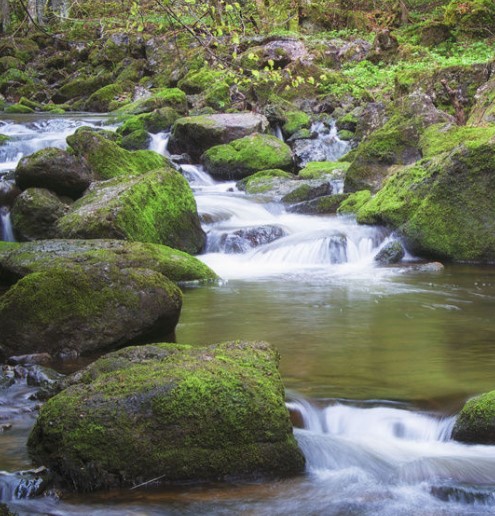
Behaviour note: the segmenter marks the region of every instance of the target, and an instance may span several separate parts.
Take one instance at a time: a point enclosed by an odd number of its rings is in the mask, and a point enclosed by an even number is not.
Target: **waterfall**
[[[321,477],[342,474],[351,468],[359,470],[361,474],[378,482],[384,482],[394,485],[415,485],[426,481],[432,483],[447,482],[451,485],[466,484],[495,484],[495,446],[470,446],[450,440],[455,417],[440,417],[391,406],[380,406],[362,407],[336,402],[323,408],[317,408],[305,400],[295,399],[287,403],[289,410],[297,415],[305,427],[295,431],[299,445],[306,458],[308,472]]]
[[[4,207],[0,207],[0,232],[1,240],[9,242],[15,242],[15,239],[10,217],[10,211]]]

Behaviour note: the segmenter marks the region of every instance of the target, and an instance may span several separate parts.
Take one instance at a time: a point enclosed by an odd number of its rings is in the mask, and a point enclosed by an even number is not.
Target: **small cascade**
[[[317,161],[337,161],[350,150],[350,143],[340,140],[337,133],[337,128],[334,120],[327,122],[320,121],[312,124],[311,131],[314,137],[310,139],[297,140],[294,146],[294,152],[298,163],[301,168],[305,166],[308,162]]]
[[[167,149],[168,144],[170,136],[170,132],[169,131],[165,132],[155,133],[150,133],[151,141],[148,148],[160,154],[164,155],[169,156]]]
[[[414,412],[401,407],[375,404],[369,408],[336,402],[323,408],[317,408],[305,400],[295,399],[286,403],[289,409],[303,425],[304,429],[296,429],[296,438],[306,458],[308,471],[320,478],[335,477],[352,469],[374,482],[386,483],[399,486],[416,485],[426,482],[436,485],[430,489],[446,496],[457,495],[457,500],[462,502],[463,484],[487,485],[495,483],[495,446],[469,446],[450,440],[455,417],[439,417],[429,414]],[[493,491],[475,496],[477,490],[471,487],[471,500],[481,499],[488,503],[494,503]]]
[[[15,238],[12,225],[11,223],[10,212],[6,207],[0,207],[0,239],[7,242],[16,242]]]

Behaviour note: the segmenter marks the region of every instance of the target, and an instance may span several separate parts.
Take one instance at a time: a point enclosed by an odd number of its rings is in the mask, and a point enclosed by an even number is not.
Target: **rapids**
[[[352,218],[301,215],[287,212],[282,205],[261,196],[249,196],[237,190],[234,182],[215,182],[198,164],[176,165],[192,185],[208,239],[207,248],[200,258],[224,278],[222,284],[187,287],[176,341],[198,345],[233,339],[264,339],[276,345],[281,354],[281,373],[288,391],[287,404],[296,426],[295,434],[307,462],[306,474],[294,479],[169,487],[158,486],[85,495],[48,496],[32,499],[16,490],[20,480],[31,467],[24,445],[35,417],[36,402],[30,398],[33,390],[20,378],[0,391],[0,423],[8,426],[0,435],[0,498],[19,514],[82,515],[158,515],[209,514],[284,515],[288,514],[329,515],[467,515],[495,513],[495,446],[468,446],[450,440],[456,413],[468,397],[495,388],[493,372],[495,365],[493,312],[495,308],[495,271],[493,267],[453,266],[437,272],[424,271],[410,254],[399,266],[379,267],[373,257],[394,236],[382,227],[359,226]],[[21,117],[0,121],[0,132],[13,137],[6,147],[0,148],[0,173],[5,183],[20,157],[49,145],[65,147],[65,138],[81,125],[104,125],[104,119],[88,115],[73,118]],[[337,159],[348,147],[336,137],[334,125],[318,127],[314,152]],[[153,134],[150,148],[166,155],[168,133]],[[2,209],[2,239],[7,240],[8,209]]]

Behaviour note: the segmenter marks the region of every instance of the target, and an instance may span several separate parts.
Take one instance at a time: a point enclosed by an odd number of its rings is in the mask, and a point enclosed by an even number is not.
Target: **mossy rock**
[[[142,130],[137,130],[123,137],[121,143],[121,147],[127,150],[131,151],[140,150],[147,150],[151,141],[151,137],[149,133],[144,129]]]
[[[495,4],[490,0],[451,0],[445,9],[444,20],[447,25],[454,27],[459,31],[474,36],[492,36],[495,23]]]
[[[492,78],[477,90],[476,101],[471,111],[467,124],[469,126],[483,126],[495,123],[495,78]]]
[[[150,133],[159,133],[169,130],[174,123],[181,116],[174,109],[165,107],[154,111],[150,113],[145,113],[138,115],[134,115],[126,119],[121,126],[118,127],[117,132],[124,137],[136,131],[140,131],[144,130]]]
[[[295,179],[295,175],[286,171],[278,169],[268,169],[256,173],[241,180],[236,183],[236,187],[241,190],[248,191],[258,183],[275,178],[286,179]]]
[[[82,491],[134,485],[159,477],[162,482],[179,482],[294,475],[304,471],[304,459],[296,444],[284,398],[284,390],[277,367],[279,354],[265,342],[233,342],[204,347],[193,347],[173,344],[158,344],[137,348],[128,348],[102,358],[77,375],[77,382],[48,401],[43,408],[28,441],[29,452],[36,463],[45,464],[56,472],[67,486]]]
[[[268,121],[264,116],[251,113],[234,113],[230,114],[218,114],[186,117],[178,119],[174,124],[168,148],[174,153],[188,153],[196,163],[203,153],[208,149],[216,145],[224,144],[257,132],[264,132],[268,126]]]
[[[212,176],[218,179],[241,179],[259,171],[273,169],[292,170],[293,164],[291,150],[287,145],[277,138],[270,135],[254,134],[234,141],[228,144],[215,146],[205,152],[202,159],[206,169]]]
[[[161,168],[136,177],[121,177],[99,183],[94,183],[88,193],[74,204],[71,212],[58,221],[59,234],[63,238],[100,238],[121,239],[162,244],[193,254],[199,253],[205,244],[205,235],[201,227],[194,197],[189,185],[183,176],[173,168]]]
[[[171,280],[179,283],[195,281],[206,281],[217,280],[217,276],[211,269],[198,259],[184,252],[162,245],[137,242],[127,242],[120,240],[62,240],[52,239],[7,246],[0,248],[0,280],[10,284],[33,272],[42,272],[54,268],[70,270],[77,267],[82,263],[89,265],[107,264],[120,269],[136,268],[141,269],[149,269],[162,274]]]
[[[294,111],[288,112],[285,115],[286,120],[282,127],[283,134],[287,137],[291,136],[295,133],[304,129],[309,129],[311,125],[311,120],[310,116],[306,113],[302,111]]]
[[[11,212],[12,223],[17,239],[22,241],[31,240],[36,240],[46,238],[54,238],[57,234],[56,224],[59,219],[67,213],[69,206],[65,203],[54,193],[46,189],[40,188],[29,188],[20,194],[16,199]]]
[[[11,140],[11,137],[6,135],[0,134],[0,147]]]
[[[179,317],[182,301],[181,291],[162,274],[149,269],[123,269],[102,263],[94,265],[81,264],[75,269],[55,268],[29,274],[18,281],[0,298],[0,354],[4,360],[7,356],[46,352],[55,356],[70,353],[83,354],[117,347],[139,341],[151,342],[155,339],[164,339],[173,332]]]
[[[6,107],[5,107],[4,111],[5,113],[16,114],[29,114],[34,113],[34,110],[31,108],[22,104],[16,103],[18,104],[13,104]]]
[[[469,142],[439,156],[401,169],[395,173],[372,199],[359,209],[357,216],[359,222],[385,224],[398,229],[403,236],[409,250],[420,255],[461,262],[495,262],[495,203],[492,193],[495,188],[495,179],[493,172],[495,165],[495,150],[492,142]]]
[[[92,171],[84,160],[80,157],[74,156],[63,150],[56,148],[48,147],[23,158],[19,162],[15,171],[15,180],[18,187],[23,190],[30,187],[45,188],[51,190],[59,195],[68,196],[75,199],[80,196],[89,185],[92,179]]]
[[[159,108],[170,107],[181,113],[185,113],[187,110],[187,101],[186,94],[178,88],[165,88],[153,91],[151,96],[146,98],[140,99],[124,106],[116,110],[117,113],[123,114],[136,115],[151,112]]]
[[[57,103],[65,102],[71,100],[84,97],[89,97],[91,94],[107,85],[112,83],[112,75],[105,73],[91,77],[78,77],[69,80],[53,95],[53,101]]]
[[[0,57],[0,72],[3,73],[7,72],[8,70],[15,69],[21,70],[23,67],[23,63],[18,59],[12,56],[4,56]]]
[[[351,163],[343,161],[337,162],[321,161],[323,162],[310,162],[305,165],[305,167],[298,172],[298,176],[302,179],[321,179],[325,177],[330,177],[333,179],[343,179],[347,170]]]
[[[91,94],[85,105],[85,109],[88,111],[101,112],[111,112],[129,103],[132,99],[132,94],[135,86],[130,82],[119,82],[104,86]]]
[[[66,138],[68,143],[76,155],[84,157],[91,167],[96,178],[101,179],[107,179],[124,175],[139,175],[158,168],[162,168],[168,164],[168,160],[154,151],[142,150],[131,152],[121,147],[116,143],[107,138],[99,132],[81,128],[74,134]]]
[[[179,88],[188,94],[198,94],[210,89],[214,85],[224,80],[225,76],[224,72],[213,70],[207,67],[205,67],[198,70],[190,70],[177,84]]]
[[[468,401],[464,406],[456,419],[452,434],[454,440],[470,444],[476,444],[491,445],[495,444],[495,390],[476,397]]]
[[[334,194],[330,195],[325,195],[311,200],[298,203],[288,207],[287,210],[292,213],[300,213],[310,215],[316,215],[335,214],[342,202],[348,198],[351,194]]]
[[[369,190],[363,190],[351,194],[346,197],[341,203],[337,210],[338,214],[356,214],[360,208],[364,205],[371,199],[372,195]]]

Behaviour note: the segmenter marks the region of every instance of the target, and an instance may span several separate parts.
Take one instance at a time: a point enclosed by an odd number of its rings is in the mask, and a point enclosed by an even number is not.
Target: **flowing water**
[[[455,414],[469,396],[495,389],[495,323],[495,268],[467,266],[425,267],[411,256],[398,266],[378,267],[372,258],[393,235],[381,228],[359,226],[351,219],[329,216],[306,216],[286,212],[282,205],[262,196],[250,197],[237,190],[234,183],[217,183],[198,165],[181,165],[182,174],[191,182],[209,241],[202,259],[224,279],[219,285],[187,287],[176,341],[198,345],[233,339],[268,340],[281,351],[281,373],[287,388],[287,403],[296,427],[295,434],[308,464],[303,476],[288,480],[182,486],[174,488],[152,487],[63,498],[19,499],[14,490],[20,481],[17,471],[31,468],[24,444],[35,416],[34,405],[21,381],[4,391],[0,421],[12,422],[12,428],[0,434],[0,494],[19,514],[80,514],[123,515],[200,514],[423,515],[495,514],[495,446],[467,446],[450,440]],[[152,147],[165,154],[167,134],[153,136]],[[336,142],[334,136],[322,130],[329,146]],[[25,131],[33,125],[19,123],[18,135]]]

